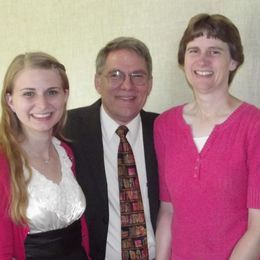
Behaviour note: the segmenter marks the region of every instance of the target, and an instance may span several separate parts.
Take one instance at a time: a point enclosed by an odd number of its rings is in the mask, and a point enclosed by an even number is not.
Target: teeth
[[[49,112],[47,113],[33,114],[32,115],[33,117],[38,118],[46,118],[50,116],[52,114]]]
[[[120,97],[121,99],[126,100],[130,100],[134,98],[135,97],[129,96],[131,97]]]
[[[213,72],[211,71],[195,71],[195,73],[201,76],[208,76],[213,74]]]

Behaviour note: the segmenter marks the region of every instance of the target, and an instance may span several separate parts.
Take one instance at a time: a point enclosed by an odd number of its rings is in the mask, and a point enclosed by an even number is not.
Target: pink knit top
[[[244,233],[247,227],[248,215],[248,208],[260,208],[260,110],[247,103],[243,103],[237,110],[232,113],[226,121],[221,124],[216,125],[200,153],[198,151],[194,142],[190,126],[183,120],[183,105],[170,109],[158,117],[155,123],[155,144],[159,167],[160,185],[160,200],[172,203],[174,210],[172,228],[172,260],[221,260],[228,259],[235,245]]]

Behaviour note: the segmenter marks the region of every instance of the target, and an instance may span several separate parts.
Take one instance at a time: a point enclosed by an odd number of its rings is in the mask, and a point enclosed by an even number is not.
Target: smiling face
[[[237,62],[232,59],[230,53],[229,48],[227,44],[221,40],[214,38],[207,38],[206,36],[202,36],[196,38],[188,43],[186,49],[184,59],[184,69],[186,77],[189,83],[192,87],[195,92],[208,93],[214,91],[228,91],[228,83],[230,71],[234,71],[237,66]]]
[[[143,107],[150,92],[152,87],[152,78],[148,76],[148,73],[145,59],[138,55],[133,51],[123,49],[119,50],[113,51],[108,54],[104,68],[101,74],[95,76],[95,86],[98,92],[101,96],[103,106],[108,115],[112,118],[119,124],[127,124],[138,114]],[[147,81],[142,85],[135,85],[132,79],[128,76],[134,73],[147,75]],[[114,83],[110,80],[113,73],[119,71],[127,76],[121,84]]]
[[[27,68],[19,72],[14,81],[12,93],[6,94],[6,99],[9,106],[16,115],[20,122],[24,134],[27,136],[34,132],[47,132],[51,134],[53,128],[62,117],[68,96],[68,91],[63,89],[61,77],[56,69],[31,69]]]

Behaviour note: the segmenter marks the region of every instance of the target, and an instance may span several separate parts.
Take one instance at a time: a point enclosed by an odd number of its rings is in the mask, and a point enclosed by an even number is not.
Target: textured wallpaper
[[[153,59],[154,66],[153,75],[153,89],[146,105],[147,110],[160,112],[170,107],[190,100],[192,94],[185,80],[183,73],[177,64],[177,49],[180,38],[191,16],[201,12],[218,13],[228,16],[237,26],[240,30],[245,52],[245,62],[236,75],[231,87],[232,93],[242,99],[260,107],[260,0],[198,0],[74,0],[0,0],[0,77],[2,82],[5,71],[11,60],[18,54],[30,51],[45,51],[57,57],[67,68],[71,89],[69,108],[88,105],[95,101],[98,97],[94,87],[94,66],[96,54],[100,48],[113,38],[120,36],[134,36],[144,41],[150,49]]]

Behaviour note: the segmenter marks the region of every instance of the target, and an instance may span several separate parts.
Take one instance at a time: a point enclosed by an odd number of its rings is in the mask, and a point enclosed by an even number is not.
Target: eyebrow
[[[213,46],[208,48],[209,49],[215,49],[223,51],[225,50],[221,47],[217,46]]]
[[[34,91],[37,89],[35,88],[26,87],[19,90],[20,91]],[[54,86],[52,87],[47,88],[47,90],[54,89],[59,89],[63,87],[58,86]]]
[[[207,47],[207,49],[214,49],[223,50],[221,51],[225,50],[221,47],[217,46],[209,46],[211,47]],[[200,47],[198,46],[189,46],[191,47],[187,47],[186,50],[195,49],[200,49]]]
[[[31,91],[35,90],[35,88],[31,88],[27,87],[29,88],[23,88],[18,91],[29,91],[27,90]]]
[[[148,72],[143,69],[141,69],[135,70],[129,73],[125,73],[125,72],[119,69],[113,69],[109,71],[108,74],[115,73],[113,72],[118,72],[118,71],[125,74],[139,74],[137,73],[144,74],[148,74]]]
[[[186,50],[193,49],[199,49],[199,47],[195,46],[189,46],[191,47],[187,47]]]
[[[144,70],[137,70],[130,73],[134,74],[149,74]]]

